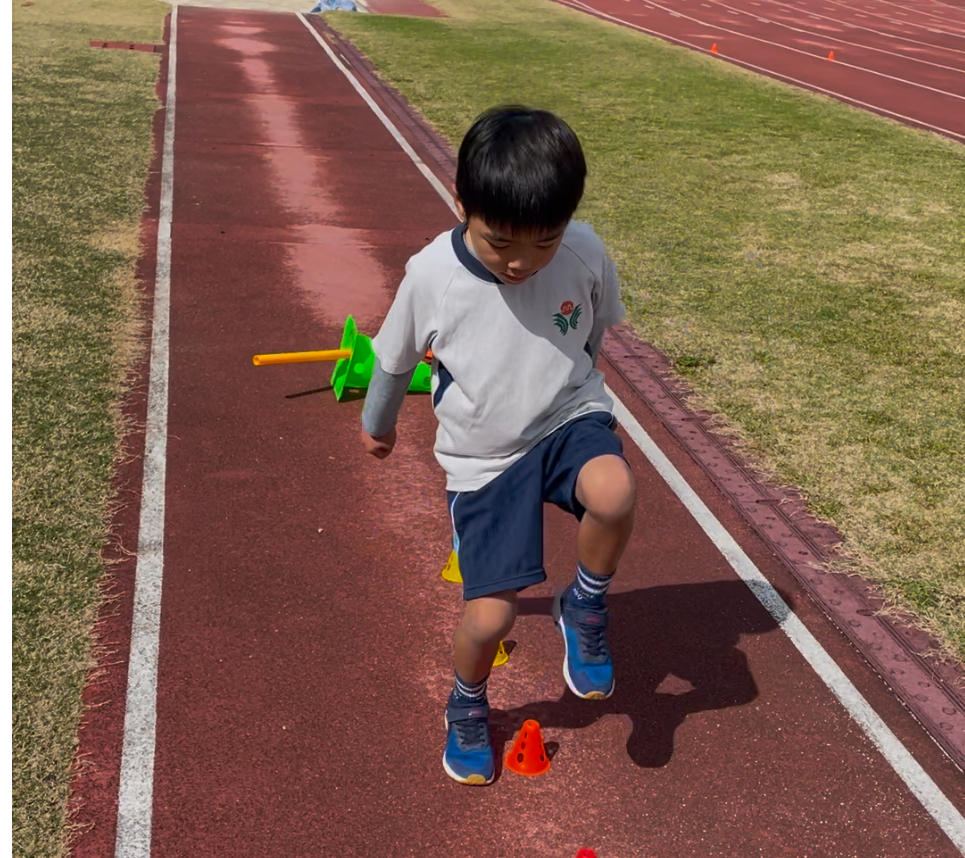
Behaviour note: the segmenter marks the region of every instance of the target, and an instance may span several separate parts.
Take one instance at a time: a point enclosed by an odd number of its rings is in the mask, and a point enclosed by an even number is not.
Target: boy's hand
[[[379,437],[373,437],[363,430],[361,433],[362,440],[367,452],[379,459],[383,459],[391,453],[396,443],[397,436],[395,427],[384,435]]]

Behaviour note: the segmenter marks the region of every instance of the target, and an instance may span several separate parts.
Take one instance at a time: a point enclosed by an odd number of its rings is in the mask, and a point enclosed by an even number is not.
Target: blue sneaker
[[[606,699],[612,695],[615,685],[612,659],[606,637],[608,610],[605,605],[594,606],[575,597],[571,588],[555,597],[553,608],[553,617],[563,635],[565,650],[563,672],[567,685],[576,696],[585,699]]]
[[[443,765],[448,775],[460,783],[471,785],[486,785],[493,781],[495,774],[495,762],[490,739],[488,716],[489,712],[488,704],[469,703],[459,699],[452,693],[449,698],[445,721],[448,733],[443,759]]]

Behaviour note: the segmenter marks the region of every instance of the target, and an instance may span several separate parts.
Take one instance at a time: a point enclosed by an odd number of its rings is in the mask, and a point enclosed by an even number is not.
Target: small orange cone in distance
[[[713,43],[710,50],[710,53],[715,54],[719,53],[718,52],[718,47],[716,43]]]
[[[830,61],[835,61],[835,56],[834,51],[830,51],[828,57],[826,58]]]
[[[597,858],[596,852],[594,850],[586,848],[587,849],[581,849],[577,854],[576,858]]]
[[[523,725],[505,762],[506,767],[511,771],[517,774],[529,776],[534,776],[542,774],[549,770],[551,764],[543,743],[539,724],[534,720],[526,720]]]

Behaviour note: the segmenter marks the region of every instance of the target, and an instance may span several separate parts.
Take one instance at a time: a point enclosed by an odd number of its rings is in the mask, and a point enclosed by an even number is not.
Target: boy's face
[[[520,284],[550,263],[560,246],[567,224],[545,231],[514,233],[504,228],[491,227],[476,215],[467,219],[467,238],[472,249],[483,265],[505,284],[510,285]]]

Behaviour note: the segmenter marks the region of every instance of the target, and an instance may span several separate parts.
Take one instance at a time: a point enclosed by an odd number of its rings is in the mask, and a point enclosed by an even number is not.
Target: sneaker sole
[[[460,776],[451,769],[446,759],[444,753],[443,758],[443,766],[446,772],[452,779],[461,784],[466,785],[483,786],[492,783],[495,778],[495,770],[491,777],[487,780],[482,774],[475,774],[467,776]],[[449,723],[447,717],[444,715],[444,722],[446,731],[448,732]]]
[[[553,605],[553,612],[554,620],[563,638],[564,647],[563,675],[567,685],[574,695],[581,699],[592,700],[602,700],[611,697],[615,689],[615,679],[612,683],[608,692],[598,691],[592,691],[585,693],[580,692],[576,687],[568,671],[568,644],[561,609],[561,600],[562,594],[556,594]]]

